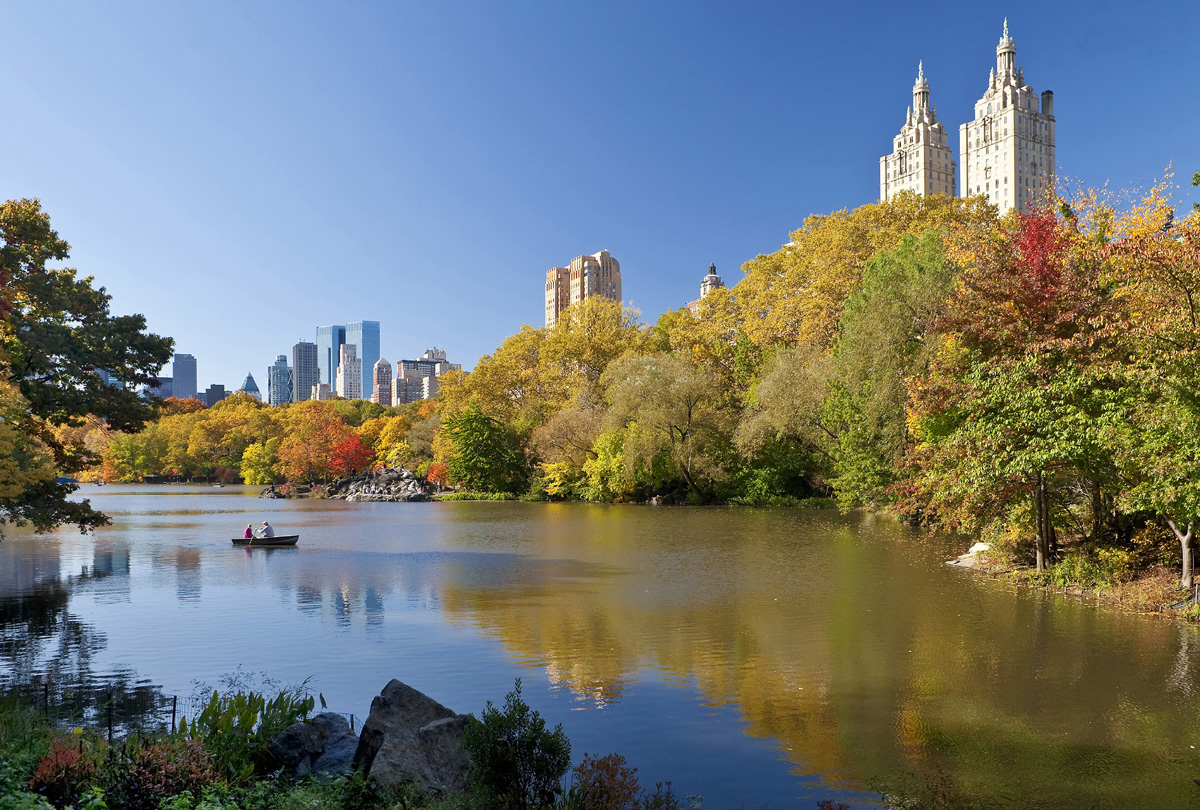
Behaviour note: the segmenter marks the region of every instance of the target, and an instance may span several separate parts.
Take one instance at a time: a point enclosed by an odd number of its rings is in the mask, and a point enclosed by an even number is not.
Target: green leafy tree
[[[1135,510],[1149,510],[1162,517],[1174,533],[1181,546],[1181,587],[1192,588],[1194,581],[1194,529],[1200,525],[1200,415],[1197,411],[1198,402],[1171,388],[1147,394],[1147,388],[1138,387],[1129,391],[1128,407],[1121,411],[1121,418],[1113,421],[1110,433],[1115,439],[1121,471],[1128,485],[1122,496],[1123,504]]]
[[[501,421],[485,414],[473,402],[463,413],[446,418],[443,423],[443,432],[452,449],[446,461],[450,478],[470,489],[489,492],[521,492],[528,486],[529,466],[521,445],[520,437]]]
[[[834,349],[831,390],[822,410],[822,420],[838,435],[830,452],[835,459],[832,485],[843,508],[864,505],[876,506],[892,500],[888,489],[898,478],[909,443],[906,407],[908,399],[908,380],[924,374],[939,343],[933,325],[950,293],[955,275],[943,249],[943,231],[931,230],[921,235],[906,234],[894,250],[881,252],[866,263],[861,288],[847,300]]]
[[[655,461],[667,461],[673,480],[682,481],[692,496],[703,500],[713,496],[717,483],[728,476],[725,468],[733,425],[732,415],[723,410],[721,393],[712,374],[681,356],[660,353],[644,356],[630,356],[612,365],[605,374],[609,409],[606,420],[609,430],[621,430],[624,434],[623,454],[629,471],[640,466],[643,475],[653,474]]]
[[[145,333],[145,320],[141,315],[115,316],[109,312],[110,296],[89,277],[79,278],[74,269],[48,265],[67,259],[70,247],[50,226],[50,221],[37,200],[27,199],[0,204],[0,360],[7,362],[6,376],[26,403],[7,423],[23,435],[41,444],[61,476],[71,476],[100,461],[93,451],[54,428],[81,425],[90,414],[105,420],[112,431],[136,432],[154,415],[150,404],[140,399],[131,387],[149,383],[171,356],[172,340]],[[39,475],[20,480],[20,492],[0,500],[0,522],[31,523],[40,531],[71,522],[84,531],[108,521],[84,500],[70,500],[75,486]],[[103,368],[126,387],[103,384],[97,372]]]

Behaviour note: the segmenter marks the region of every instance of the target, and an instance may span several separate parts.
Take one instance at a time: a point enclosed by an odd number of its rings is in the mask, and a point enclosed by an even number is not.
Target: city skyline
[[[525,324],[542,325],[537,296],[549,266],[605,247],[621,260],[624,296],[650,321],[694,298],[696,281],[713,262],[731,288],[743,262],[778,249],[807,216],[870,203],[879,197],[879,158],[895,135],[920,62],[941,118],[950,129],[964,122],[983,93],[1005,16],[1030,84],[1056,93],[1058,170],[1086,185],[1145,189],[1173,162],[1185,208],[1200,197],[1186,182],[1200,166],[1198,79],[1188,57],[1200,29],[1195,3],[1052,5],[1017,2],[1001,7],[934,4],[920,15],[900,16],[882,2],[816,9],[775,2],[742,9],[715,3],[612,6],[536,2],[463,14],[452,4],[367,4],[337,9],[314,3],[210,4],[190,9],[124,1],[93,7],[51,1],[11,8],[5,20],[15,34],[0,56],[22,124],[0,133],[6,155],[5,198],[37,196],[72,250],[71,264],[109,290],[116,313],[137,313],[199,361],[198,382],[236,389],[249,370],[260,381],[270,361],[336,312],[383,323],[382,356],[407,356],[430,344],[449,345],[467,369]],[[602,45],[603,58],[545,66],[581,30]],[[214,317],[239,323],[237,331],[210,328]],[[405,306],[416,289],[422,304]]]

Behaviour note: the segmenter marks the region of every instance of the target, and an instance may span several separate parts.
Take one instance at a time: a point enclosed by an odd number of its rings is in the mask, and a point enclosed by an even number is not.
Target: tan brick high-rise
[[[622,301],[620,263],[605,250],[596,254],[579,256],[572,260],[569,266],[552,268],[547,272],[545,292],[546,312],[546,328],[553,327],[561,314],[570,305],[594,296],[606,297],[618,302]]]

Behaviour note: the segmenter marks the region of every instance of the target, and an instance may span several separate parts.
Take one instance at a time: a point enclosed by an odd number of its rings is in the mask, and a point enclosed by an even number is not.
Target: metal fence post
[[[174,734],[176,729],[176,716],[178,696],[172,696],[171,730],[171,733]]]

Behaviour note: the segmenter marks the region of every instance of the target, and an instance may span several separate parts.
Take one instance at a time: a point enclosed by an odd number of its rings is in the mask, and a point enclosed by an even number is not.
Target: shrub
[[[573,770],[574,783],[570,792],[570,798],[578,810],[634,810],[638,805],[638,798],[642,792],[636,778],[636,768],[628,768],[624,757],[613,753],[595,760],[585,753],[582,763]]]
[[[96,771],[97,766],[89,751],[85,753],[82,736],[73,739],[57,738],[52,741],[50,750],[42,757],[28,783],[29,790],[42,796],[57,807],[63,807],[75,800]]]
[[[472,779],[483,806],[508,810],[540,810],[553,804],[556,795],[561,792],[561,781],[570,766],[570,744],[560,724],[551,732],[546,730],[544,719],[521,699],[521,680],[516,679],[514,690],[506,696],[503,712],[497,709],[488,701],[480,719],[471,718],[464,732],[464,745],[469,755]]]
[[[50,748],[53,733],[43,714],[35,710],[26,702],[14,696],[5,696],[0,699],[0,791],[0,797],[23,792],[34,770]]]
[[[36,794],[20,791],[6,791],[0,794],[0,810],[53,810],[53,805],[49,804],[44,798]]]
[[[127,810],[156,810],[163,801],[182,794],[198,797],[203,789],[218,782],[220,777],[211,757],[199,740],[174,737],[154,742],[144,742],[135,737],[127,742],[120,754],[112,757],[103,767],[100,775],[108,804]]]
[[[654,792],[647,795],[641,800],[638,806],[638,810],[690,810],[699,806],[699,797],[689,797],[689,802],[686,808],[673,793],[671,782],[656,783]]]
[[[180,734],[200,740],[212,757],[216,768],[227,778],[234,782],[247,782],[257,773],[270,773],[278,764],[269,752],[269,743],[289,726],[307,717],[316,704],[314,698],[307,693],[306,684],[281,690],[271,701],[260,692],[236,690],[224,693],[214,690],[206,705],[190,725],[185,720],[180,722]]]

